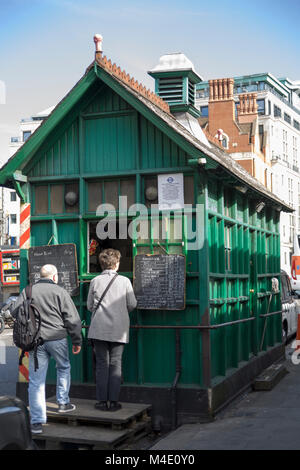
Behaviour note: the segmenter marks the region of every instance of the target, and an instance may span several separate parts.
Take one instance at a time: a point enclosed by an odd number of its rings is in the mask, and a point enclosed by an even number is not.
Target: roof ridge
[[[96,62],[103,68],[107,71],[121,80],[127,85],[150,101],[164,111],[170,114],[170,109],[168,103],[161,98],[156,94],[149,89],[148,89],[141,83],[140,83],[128,74],[125,70],[121,70],[121,68],[114,63],[112,64],[111,60],[106,57],[96,53]]]

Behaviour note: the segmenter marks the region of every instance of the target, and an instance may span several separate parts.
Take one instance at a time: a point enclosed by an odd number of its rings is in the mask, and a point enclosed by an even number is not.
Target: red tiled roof
[[[210,142],[216,145],[222,149],[223,151],[224,149],[220,141],[215,137],[210,134],[206,128],[207,127],[203,127],[202,129],[205,135],[209,141]]]
[[[127,85],[132,88],[143,96],[157,106],[162,110],[170,114],[169,104],[161,98],[149,89],[148,89],[128,74],[114,63],[112,64],[111,59],[108,60],[106,56],[103,57],[101,53],[96,53],[96,60],[97,64],[113,75],[114,75],[121,80]]]

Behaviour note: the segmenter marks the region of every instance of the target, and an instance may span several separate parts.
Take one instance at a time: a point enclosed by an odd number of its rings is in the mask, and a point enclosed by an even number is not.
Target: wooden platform
[[[122,403],[122,408],[116,412],[102,411],[96,410],[94,406],[96,401],[80,399],[72,399],[71,402],[76,405],[76,410],[64,414],[56,412],[58,408],[55,398],[52,398],[47,401],[47,409],[48,423],[43,426],[43,433],[33,436],[40,448],[49,449],[65,449],[70,447],[74,448],[101,449],[120,449],[146,435],[151,431],[151,420],[149,416],[151,405],[143,404]]]

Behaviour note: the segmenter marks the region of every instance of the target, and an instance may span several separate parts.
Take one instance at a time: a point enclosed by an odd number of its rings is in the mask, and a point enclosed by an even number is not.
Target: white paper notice
[[[184,208],[184,182],[182,173],[177,173],[175,174],[158,175],[158,198],[159,210],[167,210],[180,209]]]

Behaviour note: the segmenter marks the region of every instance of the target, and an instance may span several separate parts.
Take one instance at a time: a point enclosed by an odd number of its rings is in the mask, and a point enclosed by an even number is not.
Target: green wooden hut
[[[158,175],[182,174],[184,182],[184,202],[191,205],[189,218],[200,242],[197,249],[188,249],[185,215],[171,214],[166,238],[160,239],[154,229],[163,225],[164,217],[159,211],[149,224],[147,235],[141,238],[137,229],[133,238],[106,240],[106,245],[120,249],[122,256],[121,272],[132,280],[134,255],[145,253],[183,253],[186,257],[186,305],[184,310],[137,310],[132,313],[130,343],[125,349],[121,401],[152,403],[156,424],[168,426],[209,416],[217,411],[251,382],[259,372],[283,355],[280,294],[272,294],[272,278],[280,276],[280,239],[279,226],[280,212],[293,210],[271,193],[217,146],[207,140],[200,127],[194,101],[195,83],[201,79],[187,62],[164,73],[158,67],[149,73],[156,78],[156,91],[161,97],[146,89],[100,53],[96,51],[96,57],[82,78],[27,141],[1,169],[0,185],[16,189],[23,203],[30,203],[31,233],[31,247],[50,243],[76,243],[80,286],[78,295],[74,299],[82,319],[84,342],[82,355],[72,357],[72,396],[95,397],[92,354],[86,340],[86,333],[91,314],[87,311],[86,300],[90,281],[98,272],[97,260],[89,250],[90,242],[96,238],[96,228],[101,216],[95,212],[100,203],[110,203],[120,211],[118,196],[127,196],[128,204],[143,203],[150,212],[151,203],[156,202]],[[21,249],[21,288],[26,285],[28,278],[27,249]],[[178,217],[182,217],[182,235],[180,239],[173,237],[171,229]],[[48,387],[53,387],[55,376],[54,368],[49,368]],[[23,397],[27,384],[18,383],[18,393]],[[138,216],[127,214],[129,224]]]

